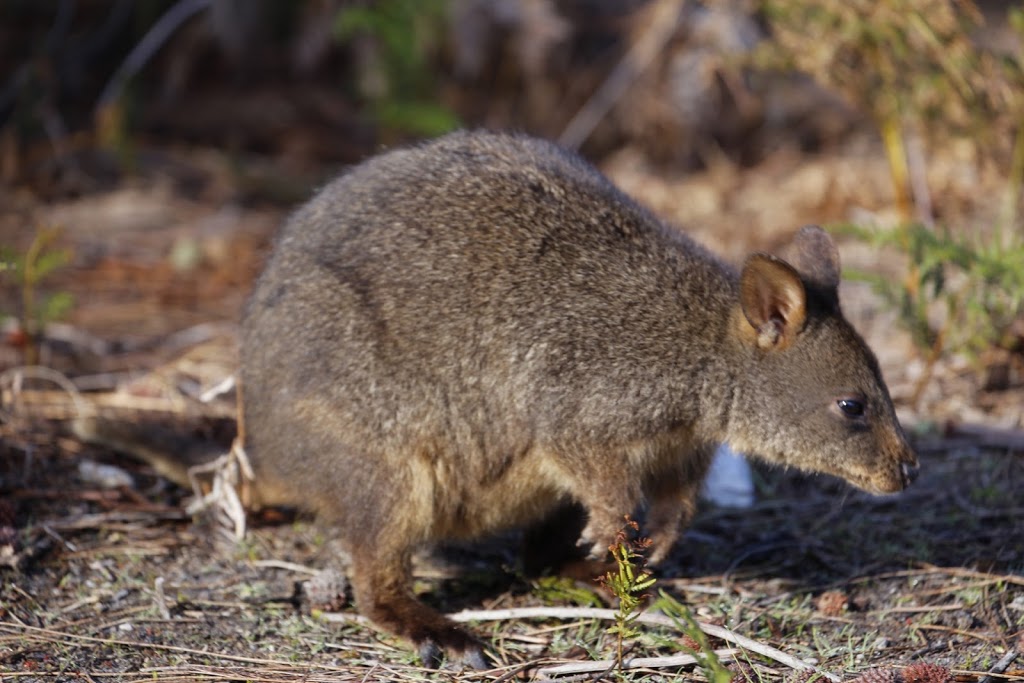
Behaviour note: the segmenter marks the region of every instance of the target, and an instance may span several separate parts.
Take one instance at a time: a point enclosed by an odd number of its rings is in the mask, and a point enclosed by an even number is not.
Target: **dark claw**
[[[418,656],[425,667],[435,669],[469,668],[479,670],[484,670],[492,668],[489,664],[481,646],[476,643],[465,644],[461,647],[453,646],[446,649],[441,647],[431,638],[418,645],[417,650]]]
[[[431,640],[427,640],[420,644],[417,649],[418,655],[424,667],[434,669],[440,668],[443,662],[443,653],[436,643]]]
[[[483,652],[482,648],[476,647],[464,652],[459,660],[467,667],[478,670],[485,670],[491,668]]]

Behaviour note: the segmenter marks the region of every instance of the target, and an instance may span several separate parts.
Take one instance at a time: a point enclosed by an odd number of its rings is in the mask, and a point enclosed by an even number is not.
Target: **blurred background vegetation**
[[[872,283],[904,324],[929,365],[949,352],[978,357],[995,348],[1019,360],[1024,346],[1024,250],[1020,214],[1021,185],[1024,180],[1024,64],[1021,49],[1024,15],[1018,2],[936,0],[449,0],[3,0],[0,9],[0,196],[8,221],[0,221],[0,242],[5,245],[3,310],[30,339],[46,320],[69,307],[68,298],[34,293],[51,269],[30,268],[33,258],[52,268],[71,259],[61,246],[47,258],[54,227],[41,225],[34,208],[109,190],[137,178],[159,178],[176,193],[219,203],[291,206],[331,173],[382,148],[465,126],[522,130],[561,141],[595,160],[632,159],[666,178],[706,172],[727,179],[780,158],[879,153],[885,160],[886,204],[861,211],[822,208],[810,219],[830,223],[870,248],[902,254],[903,272],[850,272]],[[204,154],[214,154],[227,173],[211,173]],[[188,264],[188,246],[177,245],[173,258]]]
[[[0,6],[0,104],[5,182],[52,183],[51,191],[75,192],[68,166],[110,153],[122,155],[105,161],[116,171],[130,171],[130,147],[151,140],[222,147],[237,153],[281,155],[297,163],[352,162],[383,144],[442,133],[460,125],[521,129],[558,139],[587,106],[602,113],[572,141],[597,158],[628,144],[641,144],[659,162],[686,169],[700,166],[716,151],[750,165],[784,144],[811,151],[839,143],[858,125],[875,126],[890,152],[898,203],[908,218],[914,201],[905,136],[972,139],[986,153],[1015,151],[1012,138],[1024,110],[1019,35],[1022,14],[1016,3],[988,2],[981,8],[966,0],[902,0],[881,4],[864,0],[709,0],[264,0],[5,0]],[[999,158],[1019,178],[1024,162]]]

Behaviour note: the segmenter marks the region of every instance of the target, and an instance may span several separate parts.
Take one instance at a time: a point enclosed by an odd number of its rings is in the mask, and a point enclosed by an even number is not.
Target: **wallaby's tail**
[[[152,466],[159,474],[180,485],[190,487],[188,471],[191,467],[211,462],[228,450],[236,431],[235,419],[225,417],[172,418],[162,415],[135,415],[130,418],[95,416],[78,417],[71,422],[71,431],[83,441],[108,447],[136,458]]]

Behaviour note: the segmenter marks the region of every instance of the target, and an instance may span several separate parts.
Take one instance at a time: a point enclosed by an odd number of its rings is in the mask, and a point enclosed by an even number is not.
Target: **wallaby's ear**
[[[807,303],[806,292],[799,273],[790,265],[781,259],[764,254],[757,253],[750,256],[745,263],[740,280],[740,302],[743,313],[755,333],[757,347],[762,349],[783,348],[789,345],[803,328],[807,313]]]
[[[835,294],[839,286],[841,269],[838,250],[835,243],[829,234],[816,225],[807,225],[800,229],[789,244],[782,250],[781,257],[798,271],[803,279],[824,293]]]

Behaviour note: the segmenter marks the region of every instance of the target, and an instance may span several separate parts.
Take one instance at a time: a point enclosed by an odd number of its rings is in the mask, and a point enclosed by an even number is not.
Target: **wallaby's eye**
[[[859,400],[851,398],[843,398],[837,400],[837,405],[844,416],[850,418],[862,418],[865,414],[865,406],[863,402]]]

